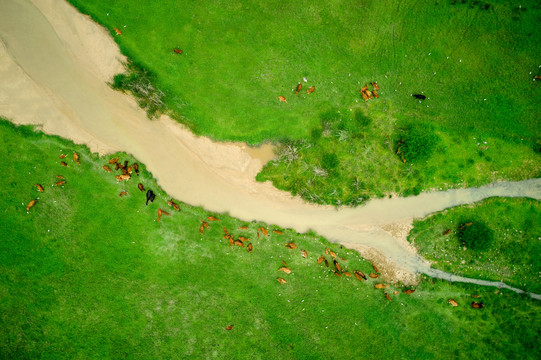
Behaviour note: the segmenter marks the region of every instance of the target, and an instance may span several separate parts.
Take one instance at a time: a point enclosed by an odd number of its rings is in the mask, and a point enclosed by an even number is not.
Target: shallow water
[[[131,98],[109,88],[98,74],[107,73],[100,63],[85,63],[85,59],[95,57],[90,51],[103,51],[103,59],[95,58],[114,69],[110,64],[119,61],[112,54],[118,51],[110,39],[107,31],[91,22],[65,3],[52,0],[0,0],[0,93],[0,113],[20,123],[43,124],[44,131],[72,139],[102,153],[122,150],[132,154],[147,165],[165,191],[179,200],[217,212],[227,212],[232,216],[248,221],[259,220],[302,232],[312,229],[331,240],[362,251],[368,247],[376,249],[384,256],[408,271],[429,273],[433,270],[405,244],[382,229],[385,225],[421,217],[449,207],[478,201],[491,196],[504,196],[541,198],[541,179],[518,182],[499,183],[478,188],[425,193],[415,197],[372,200],[363,207],[337,209],[333,207],[308,204],[274,188],[269,184],[256,183],[253,178],[261,166],[261,160],[268,160],[272,155],[269,147],[245,152],[239,145],[213,143],[207,139],[196,137],[168,118],[150,122]]]

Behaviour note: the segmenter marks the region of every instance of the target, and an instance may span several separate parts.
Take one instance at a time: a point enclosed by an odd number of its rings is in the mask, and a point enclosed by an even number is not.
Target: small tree
[[[437,146],[440,141],[439,136],[434,131],[433,127],[427,123],[414,123],[407,126],[401,141],[397,147],[396,151],[399,156],[409,162],[419,162],[428,159],[436,149]]]
[[[492,230],[485,224],[481,222],[467,222],[460,226],[458,232],[458,236],[460,243],[470,249],[475,250],[485,250],[489,248],[492,243],[494,239],[494,234]]]

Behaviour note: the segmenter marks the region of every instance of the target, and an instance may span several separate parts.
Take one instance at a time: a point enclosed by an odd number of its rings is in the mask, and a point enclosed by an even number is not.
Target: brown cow
[[[105,165],[103,165],[103,169],[110,173],[112,173],[112,171],[109,166]]]
[[[370,272],[369,277],[374,279],[379,277],[379,275],[372,273],[371,274]]]
[[[535,80],[541,80],[541,76],[539,75],[537,75],[532,78]]]
[[[138,187],[141,192],[144,192],[145,190],[145,188],[143,184],[142,183],[138,183]]]
[[[454,307],[457,307],[458,305],[458,303],[453,299],[449,299],[448,302],[450,304]]]
[[[243,241],[244,242],[248,242],[251,240],[247,238],[242,236],[239,236],[239,240]]]
[[[398,295],[399,293],[399,291],[394,291],[393,293],[394,295]]]
[[[176,48],[174,48],[173,51],[177,54],[182,54],[183,50]]]
[[[448,235],[451,231],[451,229],[449,229],[445,230],[442,234],[443,236]]]
[[[334,273],[336,276],[341,277],[342,275],[339,271],[335,270]]]
[[[128,194],[128,192],[127,191],[123,191],[118,195],[121,197]]]
[[[315,86],[310,87],[307,91],[307,93],[313,93],[315,90]]]
[[[287,281],[285,279],[281,278],[277,278],[277,281],[282,285],[286,283]]]
[[[233,325],[229,325],[224,328],[227,330],[232,330],[234,326]]]
[[[366,278],[362,272],[358,271],[355,270],[354,273],[355,277],[360,281],[362,282],[364,277],[364,280],[366,280]]]
[[[79,162],[79,157],[78,153],[74,152],[73,155],[74,160],[77,164],[81,164]]]
[[[297,247],[297,245],[295,243],[291,242],[284,245],[289,249],[296,249]]]
[[[133,169],[133,165],[130,165],[127,169],[127,173],[130,174],[132,173]]]
[[[240,227],[237,229],[244,230],[248,229],[248,226],[241,226],[243,227]]]
[[[286,274],[290,274],[291,272],[291,270],[287,267],[284,266],[284,267],[279,268],[278,271],[282,271],[286,273]]]
[[[117,28],[113,28],[113,31],[115,31],[116,35],[121,35],[122,34],[121,30],[120,30]]]
[[[122,167],[121,166],[119,163],[116,163],[115,166],[115,170],[117,170]]]
[[[378,289],[382,289],[387,287],[387,285],[379,283],[375,285],[375,288]]]
[[[342,269],[339,263],[335,260],[333,260],[334,265],[335,267],[338,271],[342,271]]]
[[[389,295],[388,295],[386,291],[384,294],[387,299],[387,300],[391,301],[391,299]]]
[[[44,189],[42,185],[40,184],[35,184],[35,187],[36,185],[38,191],[40,192],[44,192]]]
[[[267,236],[268,234],[268,232],[266,228],[262,227],[261,227],[257,230],[261,231],[264,236]]]
[[[472,302],[471,304],[472,308],[477,309],[479,309],[484,308],[484,304],[482,303]]]
[[[279,100],[282,102],[288,103],[287,102],[287,101],[285,97],[283,96],[278,96]]]
[[[306,258],[308,258],[308,254],[306,250],[301,250],[301,255]]]
[[[162,214],[165,215],[170,216],[170,213],[169,213],[165,211],[160,208],[158,210],[158,221],[160,221]]]
[[[234,240],[234,244],[240,247],[244,247],[244,243],[240,240]]]
[[[60,164],[63,166],[67,167],[68,166],[66,162],[62,161]]]
[[[376,273],[379,273],[379,271],[375,264],[373,263],[371,263],[371,264],[373,268]]]
[[[202,223],[200,226],[200,234],[203,234],[205,229],[204,225]]]
[[[408,295],[413,293],[414,291],[415,293],[416,288],[414,289],[408,289],[404,291],[405,294],[409,294]]]
[[[209,228],[209,224],[207,222],[203,221],[201,221],[203,226],[206,228]]]
[[[64,159],[66,156],[66,154],[62,154],[58,157],[61,159]]]
[[[138,176],[139,174],[139,167],[138,163],[134,163],[133,166],[134,166],[134,170]]]
[[[173,207],[176,211],[180,211],[180,209],[179,205],[172,201],[172,199],[168,201],[168,205]]]
[[[29,209],[33,207],[37,202],[38,201],[36,198],[35,200],[31,200],[27,205],[26,210],[29,211]]]
[[[302,88],[302,83],[299,83],[296,89],[296,93],[294,94],[298,94],[299,92]]]
[[[380,97],[379,94],[377,94],[376,90],[373,90],[371,93],[374,98],[378,98]]]
[[[122,174],[118,176],[121,180],[120,181],[128,180],[132,177],[128,174]]]
[[[281,260],[282,264],[285,266],[287,266],[287,263],[283,260]]]
[[[56,175],[56,178],[61,179],[66,179],[61,175]]]
[[[117,158],[112,158],[109,160],[109,164],[113,164],[117,163],[117,162],[119,158],[120,157],[115,157]]]
[[[368,84],[364,84],[366,85],[360,89],[360,93],[366,93],[364,92],[368,91]]]
[[[283,232],[279,230],[275,229],[274,228],[273,232],[279,235],[283,235]]]
[[[64,180],[62,180],[57,182],[56,181],[55,186],[61,186],[65,184],[67,182]]]
[[[378,84],[376,83],[378,82],[371,82],[371,84],[376,91],[380,89]]]
[[[458,230],[460,230],[464,229],[464,228],[472,225],[473,224],[472,222],[468,222],[468,223],[463,224],[459,226]]]
[[[363,92],[361,94],[364,101],[368,101],[369,99],[369,97],[365,94],[367,93]]]
[[[212,216],[208,216],[207,219],[209,221],[221,221],[221,220],[217,218]]]
[[[329,255],[333,257],[334,258],[336,258],[337,257],[336,253],[335,253],[329,249]]]
[[[318,258],[317,263],[319,264],[323,262],[324,260],[325,262],[325,258],[324,255],[322,255]]]
[[[252,252],[253,251],[253,247],[252,243],[249,243],[247,247],[248,251],[248,252]]]
[[[352,276],[350,272],[345,271],[342,273],[346,276],[351,277]]]
[[[229,240],[230,247],[233,248],[234,242],[234,240],[232,236],[228,234],[229,235],[224,236]]]
[[[324,259],[324,264],[325,262],[326,267],[329,267],[329,263],[328,263],[327,259]]]

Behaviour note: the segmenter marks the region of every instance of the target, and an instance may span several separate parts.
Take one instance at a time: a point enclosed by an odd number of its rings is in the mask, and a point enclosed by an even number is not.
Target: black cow
[[[148,205],[149,201],[152,202],[154,201],[155,197],[155,195],[152,190],[149,189],[146,194],[146,205]]]
[[[426,99],[426,96],[421,94],[413,94],[412,96],[417,99],[422,100]]]

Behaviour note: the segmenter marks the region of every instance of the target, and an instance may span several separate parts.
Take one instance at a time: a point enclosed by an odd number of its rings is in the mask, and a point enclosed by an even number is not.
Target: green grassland
[[[392,300],[388,302],[382,290],[373,289],[379,279],[360,282],[353,277],[338,276],[316,260],[328,247],[346,260],[338,259],[345,270],[371,272],[371,265],[354,252],[327,241],[313,233],[299,234],[290,229],[281,229],[282,235],[270,231],[278,227],[258,222],[247,223],[223,214],[213,214],[180,202],[180,212],[167,205],[168,197],[140,163],[140,175],[121,183],[101,167],[113,156],[102,157],[68,141],[0,120],[0,169],[3,175],[0,179],[0,307],[0,357],[4,359],[74,359],[239,358],[322,359],[332,357],[386,359],[508,358],[512,357],[533,358],[539,353],[540,303],[528,297],[494,289],[423,279],[412,295],[403,294],[405,287],[393,284],[386,289]],[[237,246],[232,249],[224,237],[223,227],[235,236],[247,236],[253,245],[253,252]],[[145,195],[136,187],[139,182],[156,193],[155,202],[145,206]],[[200,235],[200,222],[212,214],[221,222],[208,221],[210,226]],[[158,207],[172,214],[157,221]],[[471,301],[484,302],[485,309],[472,309]],[[62,186],[52,186],[61,174],[67,182]],[[257,235],[259,227],[269,228],[269,236]],[[292,274],[276,271],[286,262]],[[299,246],[290,251],[283,245],[292,241]],[[136,161],[130,156],[119,152],[120,160]],[[74,151],[81,157],[79,166],[71,157]],[[460,304],[455,308],[446,302],[451,297]],[[27,212],[26,207],[31,199],[39,199]],[[288,282],[282,286],[275,280],[280,276]],[[43,185],[44,192],[37,192],[36,183]],[[308,251],[308,258],[301,257],[301,249]]]
[[[472,205],[456,207],[430,216],[425,219],[415,221],[408,240],[413,243],[423,257],[433,262],[433,267],[468,277],[490,280],[502,280],[509,285],[536,293],[541,292],[541,283],[539,279],[541,271],[541,209],[539,201],[529,199],[491,198]],[[487,224],[492,231],[494,239],[487,249],[480,250],[463,246],[457,235],[459,226],[470,222]],[[448,229],[452,229],[449,234],[443,235]]]
[[[537,40],[541,35],[541,7],[537,1],[523,1],[520,6],[507,1],[433,0],[392,2],[337,0],[321,2],[298,0],[283,3],[252,1],[148,1],[70,0],[73,4],[109,29],[120,28],[123,34],[115,37],[123,52],[147,73],[155,88],[163,91],[166,111],[197,133],[220,140],[237,140],[251,143],[278,142],[286,149],[292,141],[299,148],[296,158],[283,157],[265,167],[258,179],[271,181],[278,187],[318,203],[358,205],[368,198],[392,194],[414,194],[426,189],[472,186],[503,179],[514,180],[540,176],[538,100],[541,93],[541,82],[532,81],[532,76],[541,74],[541,45]],[[397,144],[405,136],[404,129],[411,124],[429,124],[440,141],[425,160],[403,162],[396,154]],[[380,98],[364,102],[359,92],[360,86],[371,81],[378,81]],[[324,154],[341,159],[332,173],[320,171]],[[321,120],[329,111],[341,114],[331,126]],[[358,126],[353,120],[357,112],[372,120],[368,125]],[[424,93],[428,98],[422,102],[411,97],[411,93]],[[297,82],[303,82],[304,88],[296,95]],[[313,85],[317,89],[311,95],[304,91]],[[278,100],[278,95],[286,96],[287,104]],[[183,49],[182,55],[173,53],[174,48]]]

